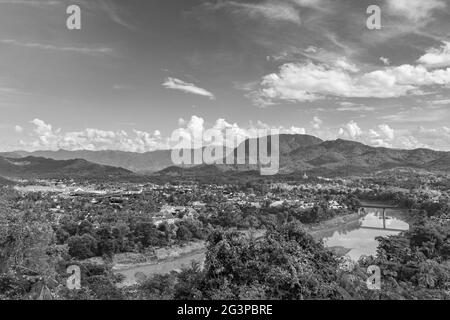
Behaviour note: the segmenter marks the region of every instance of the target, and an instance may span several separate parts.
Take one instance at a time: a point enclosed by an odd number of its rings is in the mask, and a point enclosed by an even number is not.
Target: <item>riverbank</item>
[[[206,251],[206,241],[195,241],[179,246],[173,246],[165,248],[160,248],[156,250],[153,260],[135,263],[130,263],[126,261],[118,262],[114,263],[113,268],[112,268],[115,273],[123,275],[125,279],[119,286],[130,286],[136,284],[136,274],[141,273],[148,277],[159,274],[166,274],[172,271],[178,271],[185,267],[189,267],[193,262],[197,262],[202,267],[205,259]],[[245,230],[247,231],[240,231],[249,237],[260,238],[265,234],[265,230]]]
[[[313,236],[314,239],[319,240],[323,238],[327,234],[332,233],[337,230],[347,225],[358,224],[361,218],[367,214],[364,211],[359,213],[355,213],[343,216],[339,216],[313,225],[305,226],[305,227],[309,234]]]
[[[148,277],[156,275],[166,274],[172,271],[179,271],[184,267],[190,266],[194,262],[198,262],[202,268],[205,260],[206,248],[204,245],[203,248],[194,250],[190,252],[182,254],[176,257],[172,257],[165,260],[148,263],[141,263],[130,265],[117,265],[113,266],[113,271],[124,276],[124,280],[119,285],[119,287],[123,287],[135,285],[137,283],[136,274],[140,273]]]
[[[184,267],[190,266],[193,261],[198,262],[202,267],[204,262],[206,253],[206,245],[205,241],[198,241],[184,245],[180,247],[176,246],[156,250],[156,260],[152,261],[137,263],[114,263],[113,270],[115,273],[123,275],[125,279],[119,286],[131,286],[137,283],[136,274],[140,273],[148,277],[159,274],[166,274],[172,271],[176,271],[180,270]],[[306,231],[312,235],[315,239],[320,240],[322,235],[332,232],[336,229],[352,223],[357,223],[363,214],[356,213],[338,217],[313,225],[305,226]],[[265,230],[257,230],[250,232],[246,231],[245,234],[258,238],[264,236]],[[329,248],[338,255],[344,255],[343,248]]]
[[[354,215],[355,221],[349,220],[348,223],[326,230],[322,230],[314,234],[315,238],[322,239],[325,245],[337,255],[341,256],[345,255],[351,258],[352,260],[357,261],[363,256],[377,255],[377,249],[379,244],[378,237],[385,237],[399,234],[409,229],[409,224],[404,218],[407,213],[403,210],[398,208],[388,208],[383,215],[383,207],[369,207],[359,219]]]

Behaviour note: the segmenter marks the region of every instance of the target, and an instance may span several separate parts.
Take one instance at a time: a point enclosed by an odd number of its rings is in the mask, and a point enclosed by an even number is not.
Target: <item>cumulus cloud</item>
[[[449,151],[450,149],[449,143],[450,139],[450,128],[445,126],[436,128],[437,127],[430,128],[426,128],[422,126],[414,130],[411,130],[409,136],[415,139],[419,142],[419,147],[423,147],[430,148],[438,150],[444,150]]]
[[[281,66],[279,72],[266,75],[261,82],[260,89],[249,95],[253,100],[255,104],[264,105],[274,104],[277,100],[298,101],[312,101],[323,98],[328,95],[351,98],[391,98],[420,93],[422,87],[436,85],[446,86],[450,84],[450,68],[444,69],[429,70],[423,65],[414,66],[407,64],[364,73],[354,73],[341,67],[330,66],[326,64],[315,64],[311,62],[305,63],[287,63]]]
[[[345,58],[338,58],[335,64],[336,67],[349,72],[353,72],[354,73],[359,71],[359,68],[355,65],[351,63]]]
[[[236,123],[231,123],[222,118],[217,119],[211,126],[206,126],[203,118],[193,115],[189,121],[185,121],[179,122],[182,126],[174,131],[172,137],[177,137],[181,139],[181,145],[177,139],[171,139],[171,147],[192,148],[196,146],[223,145],[232,146],[236,146],[247,139],[259,137],[266,134],[270,134],[271,130],[274,130],[280,134],[306,134],[306,129],[294,126],[289,127],[279,126],[272,126],[260,121],[254,123],[250,122],[247,126],[241,126]]]
[[[429,88],[439,86],[445,88],[450,86],[450,42],[444,42],[440,48],[430,48],[418,59],[416,64],[405,64],[391,67],[389,58],[379,57],[386,67],[376,69],[372,66],[365,65],[362,69],[346,57],[333,56],[323,57],[319,59],[312,58],[304,62],[287,62],[281,65],[278,71],[264,76],[261,80],[247,96],[257,105],[262,107],[276,104],[283,101],[298,102],[313,101],[331,96],[350,98],[396,98],[408,95],[416,95],[421,94]]]
[[[450,128],[444,126],[436,128],[427,128],[420,126],[414,129],[396,129],[386,124],[380,124],[372,128],[362,129],[359,124],[354,121],[350,121],[339,129],[337,136],[345,139],[357,141],[371,146],[392,148],[409,149],[425,148],[446,151],[450,151]]]
[[[389,140],[393,140],[395,136],[395,131],[387,125],[385,124],[381,124],[383,125],[379,125],[379,128],[382,134],[388,138]]]
[[[31,137],[21,141],[20,148],[28,151],[43,150],[56,150],[60,149],[71,150],[115,150],[133,152],[145,152],[172,148],[180,144],[172,140],[173,136],[163,136],[159,129],[149,132],[133,129],[130,133],[122,130],[113,131],[89,128],[83,130],[66,132],[61,129],[56,129],[51,125],[40,119],[35,119],[29,122],[33,125],[32,132],[26,135]],[[426,127],[420,126],[411,130],[395,128],[385,123],[366,128],[352,120],[337,129],[324,128],[316,129],[314,134],[323,139],[332,139],[341,138],[361,142],[370,146],[408,149],[423,148],[450,151],[450,130],[449,126],[437,127]],[[250,122],[243,126],[220,118],[209,124],[201,117],[193,115],[190,119],[182,122],[180,127],[175,130],[184,142],[183,148],[192,148],[196,146],[206,146],[219,145],[236,146],[246,139],[258,137],[262,134],[274,134],[269,130],[275,130],[280,134],[306,134],[307,132],[304,128],[296,126],[273,126],[261,121],[254,123]],[[313,118],[313,122],[318,123],[322,120]],[[204,135],[207,131],[210,135]]]
[[[22,133],[24,130],[21,126],[17,125],[15,125],[14,130],[16,133]]]
[[[161,136],[160,132],[156,131],[152,134],[143,131],[133,130],[133,135],[122,130],[118,131],[109,131],[90,128],[80,131],[76,131],[64,132],[60,129],[54,129],[51,125],[40,119],[35,119],[29,122],[34,125],[32,136],[32,141],[22,143],[22,147],[29,150],[56,150],[60,149],[71,150],[115,150],[137,152],[141,152],[152,151],[158,149],[168,149],[168,143]]]
[[[390,59],[389,59],[385,57],[380,57],[381,62],[382,61],[384,65],[389,66],[390,64]]]
[[[89,150],[93,151],[104,150],[115,150],[133,152],[146,152],[164,149],[169,149],[179,145],[178,140],[172,140],[175,133],[185,144],[182,148],[192,148],[211,145],[218,145],[228,143],[229,146],[242,142],[246,139],[258,137],[263,133],[270,134],[270,130],[276,130],[281,134],[306,134],[306,129],[294,126],[289,127],[277,126],[271,126],[260,121],[254,123],[250,122],[245,126],[240,126],[236,123],[231,123],[221,117],[210,125],[206,125],[205,119],[194,114],[189,120],[179,119],[179,127],[174,130],[172,135],[164,137],[158,129],[150,132],[133,129],[130,133],[123,130],[114,131],[89,128],[83,130],[66,132],[61,129],[56,129],[51,125],[40,119],[35,119],[29,122],[33,125],[30,140],[21,142],[21,148],[29,151],[44,150]],[[206,136],[206,132],[218,138],[214,141]]]
[[[285,133],[286,134],[298,134],[305,135],[307,133],[305,128],[297,127],[293,126],[283,131],[281,131]]]
[[[315,116],[314,116],[313,120],[311,121],[311,125],[314,129],[319,130],[323,122],[319,117]]]
[[[205,89],[198,87],[194,84],[192,83],[188,83],[178,79],[174,78],[168,77],[162,85],[166,88],[169,89],[179,90],[184,92],[207,97],[213,100],[215,99],[215,96],[210,92]]]
[[[448,66],[450,65],[450,42],[448,42],[444,41],[442,46],[439,48],[432,48],[428,50],[426,54],[419,58],[418,62],[422,64],[435,67],[435,66],[439,67]]]
[[[372,146],[379,147],[393,147],[395,135],[395,130],[385,124],[381,124],[374,128],[370,129],[366,131],[360,128],[360,127],[355,121],[351,121],[339,129],[338,135],[343,138],[346,139],[358,141]],[[409,143],[408,146],[414,146],[409,139]],[[398,143],[402,145],[402,142]]]
[[[353,140],[359,138],[362,134],[363,133],[361,129],[358,124],[354,121],[352,120],[344,126],[340,128],[338,134],[343,137],[348,139],[352,139]]]

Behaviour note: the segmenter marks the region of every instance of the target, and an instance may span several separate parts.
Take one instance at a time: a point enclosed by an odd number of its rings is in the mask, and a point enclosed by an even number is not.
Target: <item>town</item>
[[[108,280],[110,291],[125,290],[127,294],[136,295],[135,286],[150,281],[155,276],[179,272],[194,262],[203,269],[208,240],[218,230],[237,232],[251,238],[258,239],[280,224],[297,222],[318,241],[324,238],[323,234],[345,225],[361,224],[361,219],[367,215],[362,202],[388,203],[409,210],[403,219],[412,225],[414,212],[425,212],[431,217],[438,218],[439,223],[449,223],[450,187],[447,177],[436,174],[413,175],[402,171],[392,184],[386,185],[386,175],[396,176],[391,172],[378,175],[339,178],[309,177],[305,172],[301,182],[265,181],[218,185],[204,184],[193,181],[157,183],[103,182],[75,181],[71,179],[53,179],[17,180],[14,187],[3,188],[2,199],[13,212],[33,213],[22,218],[41,220],[44,213],[47,229],[46,236],[40,241],[52,243],[52,258],[64,266],[76,263],[89,268],[101,268],[115,280]],[[343,257],[348,249],[340,247],[329,247],[330,252]]]

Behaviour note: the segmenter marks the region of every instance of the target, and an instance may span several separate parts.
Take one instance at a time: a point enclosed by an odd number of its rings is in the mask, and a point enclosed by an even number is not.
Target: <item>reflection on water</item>
[[[358,260],[363,255],[375,255],[378,244],[375,238],[381,236],[395,235],[405,230],[409,230],[409,224],[402,220],[403,211],[386,209],[385,219],[383,219],[382,209],[365,209],[367,214],[358,221],[354,223],[346,225],[341,228],[332,231],[327,234],[322,234],[323,241],[327,247],[339,247],[351,250],[346,254],[354,260]]]

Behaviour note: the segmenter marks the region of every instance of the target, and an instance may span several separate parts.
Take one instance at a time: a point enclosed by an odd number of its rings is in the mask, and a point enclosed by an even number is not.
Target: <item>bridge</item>
[[[398,206],[386,205],[365,204],[361,204],[360,208],[367,208],[384,209],[401,209]]]
[[[367,208],[372,209],[378,209],[382,210],[383,227],[382,228],[374,227],[363,227],[365,226],[360,227],[361,229],[376,230],[383,230],[387,231],[400,232],[406,231],[408,230],[386,228],[386,209],[399,209],[399,207],[390,205],[379,204],[381,205],[373,204],[361,204],[358,211],[359,212],[363,209]]]
[[[405,229],[397,229],[387,228],[385,227],[385,223],[383,220],[383,228],[373,227],[371,227],[361,226],[360,229],[375,230],[394,231],[392,232],[401,232],[408,231]]]

